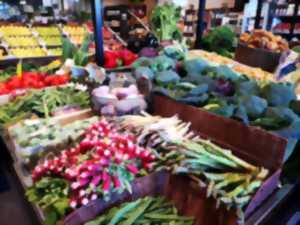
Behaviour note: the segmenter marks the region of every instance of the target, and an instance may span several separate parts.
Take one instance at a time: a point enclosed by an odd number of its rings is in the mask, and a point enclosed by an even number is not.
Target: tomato
[[[10,91],[7,87],[5,83],[0,83],[0,95],[9,94],[10,92]]]
[[[4,89],[0,89],[0,95],[5,95],[10,93],[10,90],[6,88],[2,88]]]
[[[46,76],[44,80],[44,83],[47,85],[52,85],[53,77],[54,76]]]
[[[61,84],[66,84],[69,80],[69,76],[67,75],[62,75],[58,76],[60,83]]]
[[[6,85],[10,90],[11,88],[11,90],[20,88],[24,85],[22,85],[22,81],[18,76],[14,76],[12,77],[7,81]]]
[[[37,81],[34,87],[35,88],[40,89],[45,87],[44,83],[42,81],[38,81],[38,83]]]

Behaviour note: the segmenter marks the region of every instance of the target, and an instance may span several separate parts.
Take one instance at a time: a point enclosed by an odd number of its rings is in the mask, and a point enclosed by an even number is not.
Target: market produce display
[[[207,33],[203,38],[203,49],[208,51],[215,52],[222,56],[228,57],[229,58],[233,58],[234,52],[233,46],[235,41],[235,34],[231,28],[227,26],[220,26],[216,28],[215,28]]]
[[[41,47],[39,42],[37,38],[33,35],[32,31],[27,26],[23,25],[24,26],[18,25],[4,25],[0,27],[0,31],[2,34],[1,40],[4,45],[6,46],[8,53],[8,55],[19,58],[48,56],[46,50]]]
[[[60,46],[62,45],[62,41],[60,36],[44,36],[42,39],[42,40],[46,46]]]
[[[26,48],[18,47],[17,48],[13,48],[9,49],[10,54],[15,57],[20,58],[38,57],[48,56],[46,50],[40,47],[30,47]]]
[[[251,33],[243,33],[240,38],[240,42],[247,45],[248,47],[252,48],[256,48],[263,49],[275,52],[280,52],[287,51],[289,48],[287,41],[280,36],[279,35],[275,35],[270,32],[268,32],[264,30],[255,30]]]
[[[82,36],[86,35],[86,31],[84,27],[83,26],[75,25],[77,26],[66,25],[62,28],[63,32],[64,32],[70,35],[84,35]]]
[[[207,179],[208,186],[207,187],[207,197],[214,196],[218,201],[217,205],[222,201],[228,208],[233,207],[241,209],[251,200],[251,196],[255,193],[256,189],[260,187],[268,174],[268,170],[256,167],[240,159],[232,154],[231,151],[225,150],[215,145],[208,141],[200,139],[196,141],[179,142],[178,144],[184,148],[181,150],[183,155],[185,155],[185,159],[180,162],[178,167],[175,167],[175,172],[200,175],[204,175],[205,179]]]
[[[31,31],[30,30],[27,26],[23,25],[3,25],[0,27],[0,31],[3,37],[4,36],[28,36],[32,35]]]
[[[144,99],[144,96],[140,94],[136,86],[131,84],[128,88],[112,88],[112,89],[108,86],[101,86],[93,90],[92,96],[92,100],[94,104],[94,109],[99,112],[101,112],[101,115],[105,115],[109,116],[129,114],[135,114],[140,112],[146,109],[146,103]]]
[[[132,52],[126,49],[122,50],[116,51],[105,51],[104,56],[105,61],[104,68],[110,69],[118,67],[126,66],[130,66],[133,62],[134,63],[138,56]]]
[[[177,24],[181,17],[181,8],[176,6],[174,3],[164,3],[166,4],[156,6],[153,11],[150,19],[152,28],[155,33],[156,37],[161,41],[168,41],[179,40],[182,36]]]
[[[41,90],[34,90],[26,92],[25,95],[16,97],[16,99],[12,101],[5,105],[1,106],[0,111],[0,121],[1,127],[7,123],[11,123],[23,118],[30,113],[35,113],[43,117],[47,117],[51,115],[52,112],[60,107],[74,105],[84,108],[89,106],[89,97],[87,93],[83,91],[78,90],[73,87],[55,87]]]
[[[24,72],[20,75],[15,75],[8,77],[10,78],[3,82],[0,82],[0,95],[10,94],[15,92],[16,90],[25,89],[39,89],[47,87],[54,86],[63,85],[69,82],[70,78],[68,75],[47,75],[42,73],[36,72]]]
[[[49,48],[47,49],[48,55],[57,56],[61,56],[63,51],[61,47],[58,47],[54,48]]]
[[[187,60],[183,62],[183,67],[179,71],[184,71],[179,75],[176,69],[177,62],[166,56],[163,55],[155,58],[140,58],[135,64],[135,75],[138,79],[141,73],[157,85],[154,91],[164,94],[179,102],[192,105],[223,116],[240,120],[247,124],[259,126],[265,129],[275,131],[282,136],[289,138],[291,137],[295,138],[299,137],[298,120],[299,122],[298,110],[296,107],[297,101],[293,85],[288,83],[260,82],[246,77],[235,72],[227,66],[217,66],[209,64],[206,60],[198,59]]]
[[[57,26],[53,26],[49,25],[50,26],[35,26],[34,25],[33,30],[36,32],[42,37],[57,36],[61,36],[61,33],[58,27]]]
[[[10,57],[25,58],[35,57],[58,56],[62,56],[62,46],[63,44],[62,39],[64,33],[64,38],[68,38],[74,45],[79,46],[83,44],[88,34],[89,26],[69,25],[64,25],[61,30],[59,26],[51,25],[44,26],[34,25],[30,28],[24,25],[12,25],[8,25],[0,27],[0,32],[3,34],[1,40],[7,51],[3,51],[3,60],[8,56]],[[115,56],[119,61],[118,65],[126,66],[130,64],[123,56],[123,50],[127,44],[122,43],[118,40],[105,28],[103,28],[105,49],[109,52],[114,52]],[[95,44],[91,42],[89,52],[95,52]],[[132,58],[133,53],[132,53],[127,50],[124,53],[128,54],[128,58]]]
[[[146,116],[125,116],[121,118],[121,127],[125,126],[129,130],[139,137],[140,144],[154,148],[158,159],[153,164],[153,171],[168,170],[176,174],[192,174],[197,176],[202,182],[207,184],[207,197],[213,195],[217,200],[219,205],[220,201],[229,208],[236,208],[240,210],[249,203],[251,197],[267,177],[269,172],[266,169],[257,167],[248,163],[233,155],[231,151],[222,148],[206,140],[200,138],[190,131],[190,124],[182,122],[175,117],[169,118],[163,118],[156,116],[144,115]]]
[[[32,173],[32,177],[36,184],[27,191],[27,197],[37,204],[48,195],[39,195],[41,183],[47,178],[51,184],[53,179],[59,178],[67,181],[70,192],[68,195],[68,203],[62,211],[59,203],[62,199],[57,199],[44,207],[45,210],[54,210],[59,216],[63,216],[62,212],[66,212],[67,209],[80,207],[87,204],[91,201],[101,197],[108,199],[113,192],[121,192],[126,189],[130,191],[131,187],[130,182],[136,177],[147,173],[155,157],[149,149],[142,148],[136,144],[136,138],[130,134],[120,133],[115,130],[110,123],[103,119],[86,130],[82,141],[73,148],[64,151],[52,160],[45,160],[44,163],[37,165]]]
[[[4,36],[2,39],[4,43],[11,47],[35,47],[39,46],[37,39],[32,36]]]
[[[13,137],[20,150],[17,154],[19,154],[24,164],[31,165],[36,165],[37,161],[47,154],[56,152],[65,147],[70,143],[75,142],[84,132],[91,124],[97,122],[98,118],[96,117],[93,117],[85,119],[76,121],[66,125],[62,126],[56,118],[50,119],[45,119],[25,120],[20,123],[16,126],[11,129],[12,139]]]
[[[73,26],[69,25],[64,25],[62,29],[63,33],[66,34],[73,44],[74,43],[76,45],[81,45],[83,42],[87,34],[87,30],[82,26],[77,25]]]
[[[214,64],[226,65],[232,68],[235,72],[247,75],[248,77],[264,81],[275,81],[274,74],[267,72],[259,68],[255,68],[245,65],[239,63],[233,60],[215,53],[201,50],[193,50],[188,53],[188,58],[191,59],[195,59],[199,58],[204,59],[213,64],[216,63]]]
[[[104,49],[107,50],[116,51],[124,49],[124,45],[119,42],[114,36],[107,28],[103,28],[102,30],[103,34],[104,44]]]
[[[235,156],[231,152],[198,137],[189,129],[190,124],[181,122],[177,117],[167,118],[145,114],[144,116],[126,116],[107,120],[103,119],[89,127],[82,136],[81,141],[72,148],[63,151],[50,159],[46,159],[35,167],[31,174],[35,184],[26,192],[29,200],[38,204],[44,209],[47,214],[55,213],[57,220],[69,212],[98,198],[103,198],[108,200],[113,192],[121,193],[124,189],[131,190],[131,183],[137,176],[144,176],[151,172],[166,170],[175,173],[193,175],[207,185],[207,197],[212,196],[218,200],[218,204],[223,203],[229,208],[239,209],[241,218],[243,207],[248,204],[252,196],[266,178],[268,174],[268,170],[254,166]],[[46,200],[54,195],[62,196],[45,205]],[[49,186],[56,187],[57,191],[53,193],[45,191]]]
[[[259,191],[271,186],[274,190],[279,182],[279,166],[261,162],[241,145],[215,137],[203,128],[196,127],[181,109],[178,116],[164,117],[148,114],[146,99],[156,94],[164,95],[179,103],[186,104],[228,118],[238,120],[244,124],[256,126],[286,138],[300,139],[300,108],[292,83],[275,82],[272,74],[240,64],[230,59],[234,37],[227,27],[218,28],[207,35],[204,42],[207,49],[219,54],[202,51],[188,52],[184,44],[164,45],[182,39],[177,24],[180,18],[180,8],[172,4],[156,6],[151,18],[151,25],[157,38],[161,40],[161,49],[146,48],[137,55],[117,43],[109,30],[102,29],[107,43],[104,52],[105,62],[103,68],[93,63],[90,50],[95,46],[91,32],[93,28],[90,22],[84,25],[72,24],[63,25],[61,29],[57,26],[1,26],[2,41],[7,43],[10,56],[22,57],[55,55],[61,58],[45,66],[33,67],[19,63],[17,67],[3,71],[0,76],[0,100],[4,102],[0,109],[0,129],[14,161],[14,167],[25,189],[28,201],[41,211],[46,218],[45,225],[62,224],[78,212],[89,209],[100,202],[104,203],[100,208],[109,206],[105,212],[83,220],[88,225],[151,225],[193,225],[198,218],[186,217],[178,207],[169,200],[168,185],[178,185],[173,179],[182,178],[188,182],[188,197],[193,199],[196,192],[202,195],[194,198],[210,204],[209,209],[224,212],[223,218],[237,214],[235,219],[242,225],[245,221],[245,217],[257,203],[257,192],[261,199],[266,199],[268,194]],[[263,31],[254,31],[252,35],[242,35],[241,41],[251,47],[260,48],[282,53],[287,47],[286,42]],[[167,197],[150,197],[152,185],[156,193]],[[286,142],[281,139],[279,145],[284,150]],[[274,154],[278,165],[283,160]],[[277,137],[267,134],[274,138],[269,140],[276,142]],[[241,130],[242,124],[235,122]],[[210,115],[212,120],[219,117]]]
[[[126,203],[122,204],[121,206],[110,209],[107,214],[101,216],[96,219],[85,224],[86,225],[99,225],[116,224],[114,225],[129,224],[135,225],[142,224],[168,225],[193,225],[193,219],[187,217],[179,216],[176,207],[170,202],[169,202],[164,198],[159,198],[145,197],[147,198],[140,199],[134,202]]]
[[[193,140],[198,137],[195,133],[190,130],[190,123],[186,123],[182,121],[175,116],[168,118],[163,118],[159,116],[152,116],[142,111],[141,115],[128,115],[116,118],[116,120],[119,124],[119,129],[124,132],[128,130],[138,136],[138,140],[140,145],[144,145],[152,148],[154,147],[156,148],[168,144],[173,143],[179,140]]]

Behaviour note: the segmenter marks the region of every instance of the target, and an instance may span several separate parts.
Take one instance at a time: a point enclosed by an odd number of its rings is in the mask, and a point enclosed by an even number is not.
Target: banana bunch
[[[228,208],[236,208],[241,219],[243,220],[242,208],[250,202],[252,196],[258,188],[262,185],[263,181],[267,178],[269,171],[264,168],[260,168],[250,164],[233,155],[231,151],[223,149],[207,140],[199,139],[195,141],[177,141],[176,144],[180,147],[180,152],[184,155],[185,159],[181,161],[179,165],[175,165],[174,170],[173,168],[174,173],[186,173],[196,175],[200,180],[206,184],[207,188],[207,197],[212,196],[217,199],[217,207],[220,203],[224,203]]]

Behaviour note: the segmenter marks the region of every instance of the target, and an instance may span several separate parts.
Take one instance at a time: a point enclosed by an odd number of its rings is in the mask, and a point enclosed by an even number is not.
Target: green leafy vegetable
[[[29,201],[39,205],[43,209],[47,212],[47,218],[46,225],[55,225],[57,220],[63,216],[69,209],[69,201],[68,197],[69,189],[69,185],[67,181],[63,179],[46,177],[37,182],[35,186],[30,188],[26,191],[26,195]]]
[[[259,117],[264,113],[267,108],[267,101],[264,99],[257,96],[252,96],[247,95],[249,96],[243,96],[240,98],[239,99],[240,104],[244,106],[247,114],[250,118],[255,118]]]
[[[14,122],[14,121],[24,117],[26,114],[34,112],[41,115],[45,117],[51,112],[60,107],[71,105],[77,105],[83,108],[89,106],[89,97],[88,93],[74,89],[73,87],[57,87],[53,88],[49,88],[47,89],[30,91],[24,96],[17,97],[14,101],[12,101],[5,105],[0,107],[0,125],[4,125],[5,123]]]
[[[179,75],[175,72],[171,70],[167,70],[167,71],[158,72],[156,75],[155,79],[156,81],[157,82],[163,85],[166,84],[171,83],[175,83],[180,80],[180,79]]]
[[[133,202],[127,203],[122,204],[121,206],[110,209],[107,213],[101,216],[96,219],[85,224],[86,225],[146,225],[150,224],[161,225],[193,225],[193,219],[191,218],[180,216],[178,215],[177,210],[173,205],[173,204],[167,201],[163,198],[157,198],[147,197]]]
[[[268,83],[262,90],[262,95],[268,102],[270,106],[286,106],[288,107],[290,105],[291,101],[296,99],[296,95],[295,94],[293,85],[289,84],[277,83]]]
[[[233,58],[233,48],[235,40],[235,34],[232,30],[232,29],[227,26],[220,26],[216,28],[215,28],[208,33],[203,39],[203,48],[206,50],[215,52],[221,55],[226,57]]]
[[[188,60],[184,62],[184,67],[188,74],[189,75],[199,76],[203,71],[209,67],[209,65],[207,61],[202,59],[191,59],[193,60]]]
[[[159,40],[162,41],[177,40],[181,39],[181,33],[177,26],[177,24],[181,17],[181,8],[172,3],[164,3],[166,4],[156,6],[153,11],[150,19],[151,23],[151,26]]]

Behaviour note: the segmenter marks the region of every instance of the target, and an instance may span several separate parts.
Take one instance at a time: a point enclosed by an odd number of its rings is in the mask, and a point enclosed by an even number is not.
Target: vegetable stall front
[[[232,59],[202,50],[189,50],[182,44],[164,39],[179,35],[175,23],[170,25],[173,29],[161,31],[157,28],[155,44],[157,48],[145,49],[142,58],[123,47],[114,50],[104,51],[106,29],[102,29],[102,1],[93,0],[93,26],[88,26],[94,34],[95,46],[95,58],[91,53],[93,43],[91,35],[85,35],[80,46],[71,41],[72,35],[62,38],[61,55],[40,67],[37,63],[25,63],[19,60],[15,67],[6,68],[1,75],[0,92],[0,121],[2,138],[13,161],[13,166],[23,188],[26,198],[31,204],[41,224],[90,225],[137,224],[204,225],[264,224],[296,188],[292,175],[289,162],[297,161],[294,150],[300,134],[299,121],[299,102],[294,83],[276,79],[274,74],[242,64]],[[178,16],[175,7],[170,4],[157,7],[158,13],[164,7],[174,13],[174,18]],[[201,18],[198,25],[198,35],[203,31]],[[229,48],[221,51],[227,56],[231,55]],[[205,1],[200,1],[200,9],[204,9]],[[74,33],[73,28],[66,27],[70,34]],[[198,44],[206,42],[198,36]],[[199,17],[203,18],[203,11],[199,9]],[[162,19],[156,13],[152,19]],[[45,37],[46,42],[56,41]],[[43,29],[39,27],[38,32],[43,33]]]

